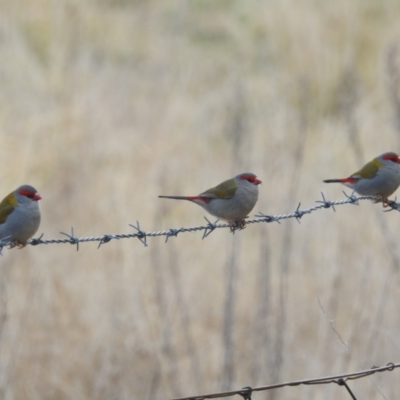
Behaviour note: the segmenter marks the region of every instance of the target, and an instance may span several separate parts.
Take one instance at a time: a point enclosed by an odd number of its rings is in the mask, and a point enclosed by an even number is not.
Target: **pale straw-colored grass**
[[[400,151],[395,110],[400,58],[397,53],[400,7],[395,1],[246,1],[23,1],[0,5],[0,132],[3,151],[0,160],[1,192],[5,195],[23,182],[36,186],[43,198],[41,232],[49,239],[73,228],[78,236],[132,231],[128,224],[138,220],[145,231],[204,224],[204,210],[191,204],[158,199],[158,194],[196,194],[242,171],[254,171],[263,181],[255,212],[278,214],[313,205],[322,190],[329,199],[342,198],[342,186],[322,184],[322,180],[352,173],[371,158],[387,150]],[[381,205],[364,202],[358,207],[348,205],[306,216],[299,225],[295,220],[253,225],[233,236],[220,229],[202,242],[200,234],[182,234],[165,244],[163,238],[151,238],[147,249],[136,240],[113,241],[96,250],[96,244],[81,244],[79,253],[69,245],[29,246],[23,250],[4,250],[0,263],[0,397],[10,399],[158,399],[342,373],[400,360],[397,232],[400,218],[396,212],[383,214]],[[397,371],[350,384],[358,398],[395,398],[399,390]],[[347,396],[341,387],[313,386],[273,391],[263,398],[334,399]],[[328,320],[332,319],[345,344],[340,343]]]

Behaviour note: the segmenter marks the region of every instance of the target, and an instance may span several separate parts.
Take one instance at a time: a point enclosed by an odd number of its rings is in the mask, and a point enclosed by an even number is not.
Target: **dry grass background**
[[[139,220],[143,229],[155,230],[204,224],[204,211],[195,205],[158,199],[159,194],[194,194],[244,170],[255,172],[263,181],[256,210],[274,214],[293,211],[300,200],[304,208],[313,205],[323,190],[329,199],[343,198],[341,186],[324,186],[322,179],[351,173],[370,158],[387,150],[400,151],[400,5],[396,0],[312,1],[230,1],[22,0],[0,3],[0,131],[2,147],[0,170],[3,196],[23,182],[35,185],[41,194],[43,218],[40,230],[50,239],[73,226],[78,236],[131,231],[128,224]],[[82,244],[79,252],[67,245],[40,246],[3,252],[0,270],[0,398],[11,399],[160,399],[342,373],[400,360],[399,265],[400,249],[396,246],[400,216],[395,212],[383,214],[380,205],[364,202],[358,207],[348,205],[306,216],[300,225],[294,220],[251,226],[233,236],[221,229],[202,242],[200,234],[182,234],[165,244],[163,238],[151,239],[146,249],[136,240],[114,241],[97,250],[95,244]],[[399,391],[398,371],[350,383],[358,398],[395,399]],[[348,396],[342,388],[331,385],[283,389],[255,395],[259,399],[335,399]],[[332,318],[342,342],[329,324]]]

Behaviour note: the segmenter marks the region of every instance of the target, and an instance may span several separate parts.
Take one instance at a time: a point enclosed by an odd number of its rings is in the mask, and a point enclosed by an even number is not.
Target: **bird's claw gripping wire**
[[[397,197],[393,200],[388,200],[387,205],[390,209],[386,210],[384,210],[384,212],[388,212],[396,210],[396,211],[400,211],[400,204],[398,203],[397,202]]]
[[[232,232],[234,234],[236,230],[242,230],[246,228],[247,223],[245,219],[240,219],[230,222],[230,232]]]

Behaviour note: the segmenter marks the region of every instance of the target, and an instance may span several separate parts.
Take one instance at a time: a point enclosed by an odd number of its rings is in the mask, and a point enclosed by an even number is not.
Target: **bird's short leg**
[[[377,203],[382,202],[383,207],[387,207],[389,205],[389,201],[390,202],[388,198],[381,195],[377,195],[378,199],[377,200],[373,200],[374,203]]]
[[[388,207],[389,205],[390,200],[387,198],[382,198],[382,203],[383,207]]]
[[[17,241],[14,242],[9,245],[9,249],[11,249],[15,247],[19,248],[17,249],[21,249],[25,247],[26,247],[27,243],[21,243]]]
[[[237,230],[241,230],[246,228],[246,223],[245,219],[243,219],[239,220],[231,221],[230,226],[230,231],[233,232]]]

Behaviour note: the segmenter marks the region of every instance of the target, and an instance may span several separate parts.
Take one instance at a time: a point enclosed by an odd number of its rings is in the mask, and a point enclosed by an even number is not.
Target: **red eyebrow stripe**
[[[263,182],[256,177],[256,176],[248,174],[243,174],[238,177],[243,180],[247,180],[257,185],[262,183]]]
[[[34,194],[34,192],[24,189],[22,189],[18,192],[22,195],[27,196],[33,196]]]
[[[40,195],[36,192],[33,192],[25,189],[21,189],[19,192],[20,194],[24,196],[29,197],[35,200],[39,200],[42,199]]]
[[[388,153],[386,154],[385,154],[381,157],[385,160],[391,160],[391,161],[399,163],[400,161],[400,159],[398,155],[394,153]]]

